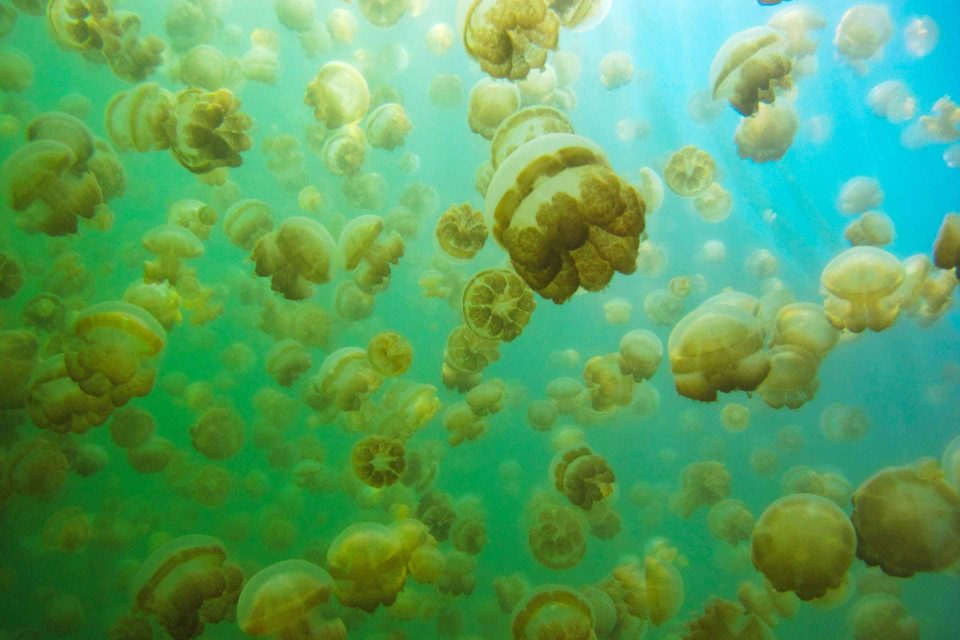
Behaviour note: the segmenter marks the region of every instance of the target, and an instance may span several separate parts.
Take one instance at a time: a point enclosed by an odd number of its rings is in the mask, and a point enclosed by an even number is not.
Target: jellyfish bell
[[[733,35],[719,49],[711,64],[709,75],[709,83],[714,100],[727,99],[741,115],[749,116],[756,112],[760,102],[773,103],[778,91],[792,89],[791,71],[792,65],[790,59],[786,57],[787,40],[780,32],[770,27],[760,26],[750,28]]]

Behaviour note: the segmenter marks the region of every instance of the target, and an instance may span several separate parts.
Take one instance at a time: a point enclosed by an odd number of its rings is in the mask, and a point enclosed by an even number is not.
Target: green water
[[[774,349],[773,319],[791,301],[826,303],[819,276],[831,259],[850,247],[843,230],[857,217],[837,210],[841,187],[855,175],[876,178],[884,194],[867,208],[883,210],[896,232],[882,247],[894,264],[917,254],[930,255],[943,217],[960,202],[956,135],[919,146],[904,143],[941,96],[960,94],[953,65],[960,51],[959,9],[937,0],[903,0],[885,5],[892,29],[882,51],[857,67],[840,56],[833,35],[852,2],[789,2],[770,8],[749,0],[614,0],[607,19],[588,31],[562,27],[547,64],[578,59],[581,71],[567,86],[523,87],[525,104],[561,107],[576,134],[596,144],[627,193],[647,166],[663,179],[672,153],[693,144],[715,159],[715,180],[731,197],[730,216],[712,223],[666,184],[660,209],[647,200],[639,264],[559,304],[525,288],[537,305],[527,324],[472,381],[499,384],[500,404],[472,439],[452,445],[450,411],[468,411],[464,396],[442,374],[448,335],[463,323],[463,286],[481,270],[502,269],[519,283],[509,251],[491,233],[479,253],[467,260],[446,256],[434,232],[442,213],[460,202],[493,216],[475,183],[492,145],[468,126],[469,90],[488,74],[464,48],[454,0],[409,0],[396,24],[378,28],[363,13],[374,3],[306,0],[319,50],[309,53],[268,0],[113,0],[111,11],[139,14],[141,38],[153,33],[166,45],[162,63],[141,80],[117,77],[103,58],[69,49],[48,26],[42,1],[0,4],[16,21],[1,40],[0,150],[5,211],[0,216],[0,262],[6,287],[16,264],[23,279],[0,304],[0,639],[145,637],[119,633],[118,620],[135,619],[156,638],[169,637],[153,604],[136,603],[146,558],[172,540],[195,533],[216,538],[224,561],[249,579],[273,563],[304,558],[337,578],[327,601],[310,613],[314,624],[341,619],[348,638],[498,640],[509,638],[700,638],[691,629],[713,597],[736,603],[741,584],[763,585],[764,570],[751,561],[750,521],[734,545],[720,539],[708,519],[712,502],[735,498],[758,520],[775,500],[798,491],[829,493],[822,485],[792,483],[800,467],[834,475],[837,528],[851,534],[852,494],[876,473],[943,457],[960,420],[960,337],[949,272],[930,267],[946,290],[943,311],[931,315],[893,295],[900,316],[880,331],[840,331],[799,408],[773,408],[755,384],[703,403],[678,393],[667,342],[679,320],[727,289],[754,296],[750,325],[761,327],[760,357]],[[111,99],[148,81],[174,94],[186,89],[183,54],[198,44],[219,49],[227,75],[201,92],[226,87],[250,119],[238,166],[191,174],[170,150],[117,150],[125,185],[74,232],[51,236],[35,229],[39,215],[63,202],[50,181],[26,180],[49,200],[23,207],[24,147],[36,143],[35,116],[67,111],[107,145],[123,147],[104,123]],[[907,515],[885,531],[896,549],[923,548],[938,561],[907,578],[887,576],[846,540],[848,569],[834,570],[837,591],[818,601],[789,600],[795,612],[761,621],[738,606],[728,637],[944,639],[956,637],[960,543],[957,454],[899,508]],[[41,418],[61,405],[39,372],[62,353],[68,360],[113,332],[83,334],[81,319],[95,303],[120,300],[154,258],[141,240],[166,221],[172,204],[193,198],[217,213],[199,256],[182,260],[167,288],[182,319],[161,331],[163,349],[131,358],[151,380],[144,391],[110,404],[96,424],[54,429]],[[740,157],[733,137],[742,117],[723,99],[701,114],[688,105],[708,84],[711,62],[725,39],[797,4],[822,17],[822,28],[811,28],[816,66],[777,90],[777,105],[794,100],[798,129],[782,159],[761,163]],[[238,246],[224,228],[234,204],[248,198],[267,203],[274,228],[302,215],[338,239],[344,224],[363,215],[379,215],[405,246],[383,283],[370,289],[372,308],[366,317],[348,318],[336,296],[360,277],[333,255],[331,272],[297,300],[285,299],[278,278],[256,276],[252,249]],[[373,101],[401,103],[412,128],[392,150],[366,145],[360,175],[379,174],[386,189],[372,207],[357,206],[323,158],[327,132],[303,100],[308,85],[329,61],[347,62],[362,72]],[[438,585],[409,575],[411,549],[395,550],[395,567],[360,573],[386,593],[366,611],[352,600],[339,566],[365,555],[327,553],[343,531],[357,522],[400,526],[404,517],[423,519],[446,565]],[[397,378],[381,377],[359,406],[320,412],[306,403],[327,357],[344,347],[363,348],[385,330],[402,335],[412,347],[412,365]],[[567,621],[565,635],[511,635],[522,604],[497,592],[519,574],[528,590],[549,584],[580,590],[595,584],[611,590],[603,606],[619,605],[620,632],[596,599],[587,608],[597,631],[578,634],[560,609],[540,613]],[[628,609],[623,591],[624,568],[642,568],[645,557],[668,566],[679,594],[659,625]],[[550,569],[531,551],[530,530],[544,504],[558,508],[575,522],[586,551],[566,569]],[[585,385],[594,357],[610,355],[620,403],[604,409],[590,387],[542,429],[532,428],[528,407],[558,407],[547,386],[560,377]],[[616,480],[596,485],[603,498],[589,511],[575,504],[555,485],[555,459],[574,446],[586,446]],[[363,485],[350,459],[357,442],[377,434],[403,445],[407,472],[388,488]],[[650,379],[637,383],[617,371],[621,338],[631,330],[649,330],[663,347],[663,359]],[[406,383],[428,385],[426,420],[399,434],[372,417],[390,409],[388,391]],[[202,417],[215,407],[231,410],[243,442],[224,458],[210,457],[190,437]],[[687,516],[677,507],[685,467],[704,460],[722,463],[728,481]],[[154,421],[151,445],[167,452],[153,469],[142,467],[145,448],[128,453],[111,431],[132,409]],[[903,81],[917,101],[908,118],[895,123],[874,114],[866,100],[872,88],[886,80]],[[207,609],[178,637],[248,638],[234,609],[239,583],[216,616]],[[820,415],[833,403],[860,408],[867,421],[846,438],[826,437]],[[276,35],[274,83],[252,77],[250,52],[257,28]],[[910,54],[904,29],[924,14],[939,24],[939,41],[928,55]],[[285,386],[270,372],[276,344],[291,340],[302,370]],[[605,88],[601,61],[614,50],[627,53],[634,69],[623,87]],[[472,525],[486,543],[467,545],[425,511],[439,500],[457,532]],[[672,314],[652,307],[649,295],[690,281]],[[735,404],[749,410],[749,425],[739,432],[722,426],[721,410]],[[357,31],[351,42],[337,41],[333,10],[353,16]],[[58,383],[85,399],[98,397],[72,368]],[[269,156],[279,135],[294,143],[285,174]],[[447,50],[431,50],[428,32],[442,22],[455,34]],[[620,525],[602,536],[587,524],[603,510]],[[807,536],[815,550],[829,548],[836,538],[825,528]],[[63,319],[39,322],[39,300],[53,301]],[[710,261],[704,244],[721,240],[726,256]],[[8,347],[14,335],[34,345],[25,357]],[[75,528],[64,531],[53,517],[71,513]],[[630,596],[660,602],[643,584]],[[307,186],[321,195],[319,205],[306,207]],[[891,556],[872,561],[896,573]],[[544,7],[544,0],[517,0],[526,8]],[[757,635],[734,635],[749,622]],[[795,560],[800,573],[817,559]],[[445,295],[429,291],[439,277]],[[198,602],[176,606],[195,614]]]

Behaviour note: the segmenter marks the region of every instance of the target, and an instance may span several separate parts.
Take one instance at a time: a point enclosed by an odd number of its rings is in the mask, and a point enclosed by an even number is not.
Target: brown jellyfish
[[[435,233],[440,245],[444,252],[455,258],[467,260],[476,255],[484,245],[487,239],[488,231],[483,218],[483,214],[466,203],[458,205],[453,205],[446,210],[437,221]]]
[[[507,269],[488,269],[475,274],[464,288],[463,299],[463,314],[467,326],[483,338],[493,340],[511,341],[518,337],[528,322],[536,306],[531,290],[516,273]]]
[[[355,475],[363,482],[369,486],[376,488],[380,488],[393,485],[405,471],[406,463],[403,441],[382,436],[368,436],[354,445],[351,454],[351,462]]]

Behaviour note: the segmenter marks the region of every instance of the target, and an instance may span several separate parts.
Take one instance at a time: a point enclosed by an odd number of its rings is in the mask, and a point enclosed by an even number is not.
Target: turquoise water
[[[610,632],[597,600],[589,606],[598,638],[693,638],[691,627],[712,597],[736,602],[739,584],[764,580],[763,568],[752,564],[750,530],[733,546],[712,533],[706,503],[684,518],[675,505],[685,467],[693,462],[721,461],[730,475],[726,498],[740,500],[756,520],[782,495],[815,489],[784,485],[796,466],[837,474],[847,481],[830,513],[852,514],[851,493],[879,471],[942,457],[960,419],[960,320],[952,307],[925,327],[907,307],[888,329],[843,333],[818,367],[819,389],[797,409],[770,407],[761,391],[736,389],[709,403],[684,397],[676,389],[667,342],[679,319],[727,288],[757,297],[773,318],[777,297],[825,305],[819,276],[831,259],[850,248],[843,231],[854,218],[836,208],[841,187],[855,175],[876,178],[896,237],[882,248],[896,261],[931,252],[943,217],[960,202],[959,174],[945,162],[946,141],[908,149],[900,137],[944,95],[959,95],[954,61],[960,56],[960,9],[940,0],[889,2],[890,39],[861,75],[839,55],[832,35],[852,2],[786,2],[770,8],[748,0],[614,1],[606,19],[590,31],[560,28],[558,50],[578,57],[582,73],[568,88],[577,97],[565,115],[576,134],[596,143],[624,185],[638,185],[640,168],[649,167],[662,178],[672,153],[693,144],[716,160],[716,180],[732,197],[730,217],[711,224],[666,184],[661,208],[647,207],[642,255],[662,251],[664,266],[617,274],[597,292],[580,291],[561,304],[529,291],[537,305],[519,338],[498,344],[500,358],[482,370],[481,380],[502,382],[502,408],[486,417],[483,435],[454,446],[446,422],[465,394],[443,382],[447,335],[463,323],[461,289],[474,274],[496,267],[517,281],[508,251],[491,235],[476,256],[464,261],[445,256],[434,230],[447,208],[464,202],[493,216],[474,183],[491,145],[468,126],[469,89],[486,76],[457,35],[441,55],[428,48],[427,32],[440,22],[459,29],[453,0],[411,1],[396,25],[377,28],[363,13],[370,3],[308,2],[325,46],[311,58],[266,0],[151,2],[124,0],[112,8],[141,15],[141,33],[165,40],[164,62],[144,79],[175,93],[186,88],[166,17],[191,8],[211,21],[209,31],[188,44],[216,46],[227,60],[245,57],[255,28],[276,33],[276,83],[244,79],[242,62],[223,81],[252,122],[241,166],[218,170],[219,187],[186,170],[169,150],[117,150],[127,186],[106,203],[114,217],[106,230],[81,220],[77,232],[53,237],[29,229],[32,211],[16,211],[12,177],[25,165],[6,161],[28,144],[31,119],[47,111],[68,111],[98,137],[119,148],[104,122],[110,100],[137,85],[57,43],[44,18],[1,5],[18,17],[0,47],[27,57],[32,83],[14,66],[1,102],[4,214],[0,219],[0,253],[21,265],[23,284],[0,303],[4,371],[26,364],[4,380],[0,438],[0,638],[149,637],[111,634],[121,616],[132,616],[167,638],[156,609],[137,603],[146,558],[172,540],[195,533],[216,538],[226,562],[238,565],[247,583],[261,569],[295,557],[314,563],[337,578],[327,603],[311,613],[314,621],[342,619],[348,638],[510,638],[521,605],[498,603],[496,585],[519,572],[531,589],[545,584],[618,588],[616,569],[645,558],[671,566],[682,592],[658,627],[611,596],[628,631]],[[39,363],[112,338],[110,331],[85,337],[78,321],[96,303],[119,300],[152,259],[141,238],[166,221],[172,203],[196,198],[217,212],[200,256],[182,261],[211,296],[205,308],[182,271],[176,289],[183,320],[162,331],[163,350],[133,358],[157,380],[89,428],[57,433],[35,415],[56,405],[56,394],[44,392]],[[739,609],[735,625],[753,622],[777,638],[955,638],[960,521],[956,458],[936,483],[947,507],[924,511],[925,492],[903,508],[916,513],[897,546],[913,547],[928,530],[941,535],[931,550],[941,565],[878,583],[903,608],[863,615],[880,571],[855,557],[833,577],[843,586],[825,602],[793,602],[797,612],[768,628]],[[246,198],[268,203],[274,227],[303,215],[338,238],[345,221],[373,213],[393,224],[418,193],[422,202],[386,286],[375,287],[370,317],[351,319],[336,308],[336,294],[357,272],[338,267],[303,300],[285,300],[224,229],[232,206]],[[687,108],[693,95],[707,88],[712,59],[726,39],[796,4],[821,15],[815,72],[794,78],[799,129],[782,159],[761,164],[738,156],[734,135],[741,117],[724,99],[705,123]],[[326,133],[302,98],[309,82],[332,60],[360,69],[375,100],[391,88],[413,127],[392,151],[367,145],[361,172],[383,176],[386,196],[367,210],[351,202],[321,156]],[[406,546],[398,566],[359,572],[384,586],[389,570],[402,581],[368,612],[352,600],[337,567],[364,554],[327,551],[349,525],[419,519],[436,495],[445,495],[458,525],[482,523],[487,543],[467,561],[450,538],[423,543],[440,551],[448,567],[439,585],[413,575]],[[627,405],[596,412],[586,391],[544,430],[532,429],[527,407],[550,400],[548,385],[561,376],[584,382],[584,367],[592,357],[619,353],[621,336],[636,328],[652,332],[663,346],[663,359],[648,381],[626,381]],[[358,410],[317,411],[304,401],[327,356],[344,347],[364,348],[382,331],[397,332],[412,346],[412,366],[365,399]],[[388,488],[367,487],[354,473],[350,452],[365,436],[392,434],[372,419],[399,380],[432,386],[426,421],[401,439],[408,469],[419,460],[436,462],[436,477],[418,482],[412,471]],[[573,445],[588,446],[615,475],[612,492],[590,511],[573,504],[552,482],[555,457]],[[550,569],[530,551],[531,516],[545,504],[559,507],[577,522],[587,550],[571,568]],[[169,454],[153,473],[137,471],[111,430],[131,406],[151,415]],[[191,440],[191,429],[213,407],[229,407],[242,423],[243,444],[224,459],[210,459]],[[912,119],[897,125],[875,115],[866,102],[871,88],[886,80],[904,81],[917,100]],[[845,441],[827,438],[818,423],[832,403],[861,407],[869,427]],[[658,324],[644,306],[647,295],[683,275],[694,282],[677,315]],[[179,637],[243,638],[244,614],[232,611],[240,586],[236,583],[220,614]],[[267,370],[276,343],[294,338],[304,371],[287,387]],[[903,29],[919,15],[939,24],[939,42],[928,56],[909,55]],[[266,155],[264,141],[284,133],[297,143],[291,180],[283,180]],[[613,50],[628,53],[635,71],[625,87],[606,89],[597,69]],[[41,327],[25,312],[40,294],[57,294],[65,320]],[[619,515],[619,532],[609,538],[590,533],[584,522],[603,508]],[[338,42],[328,34],[334,9],[352,14],[358,29],[352,42]],[[428,91],[438,74],[455,74],[463,86],[446,104]],[[720,410],[734,403],[750,410],[750,425],[740,432],[723,427]],[[53,515],[74,506],[79,533],[57,537]],[[30,333],[36,350],[23,358],[5,346],[14,331]],[[425,273],[445,273],[448,297],[426,296]],[[748,258],[762,248],[777,259],[765,274],[747,266]],[[713,239],[725,243],[725,260],[705,261],[702,246]],[[325,341],[289,322],[307,309],[316,312],[312,325]],[[611,323],[605,305],[623,299],[629,316]],[[617,125],[629,117],[643,133],[622,140]],[[323,196],[318,207],[301,207],[308,185]],[[455,595],[448,585],[472,575],[472,591]],[[816,549],[829,547],[832,539],[826,528],[813,536]],[[772,324],[766,323],[760,353],[773,349]],[[653,388],[660,398],[653,409],[638,408]],[[883,636],[865,626],[871,616],[893,635]],[[70,372],[60,382],[75,390],[82,376]],[[44,452],[22,463],[20,453],[32,446]],[[656,602],[650,587],[637,596]],[[795,560],[800,573],[814,562]]]

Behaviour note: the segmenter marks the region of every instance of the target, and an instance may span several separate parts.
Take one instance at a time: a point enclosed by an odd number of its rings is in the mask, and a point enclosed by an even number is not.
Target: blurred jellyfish
[[[939,39],[939,25],[929,16],[922,16],[911,20],[904,29],[904,36],[908,53],[913,57],[922,58],[930,54],[937,46]]]
[[[874,114],[885,119],[894,124],[898,124],[908,121],[914,117],[917,105],[916,99],[906,84],[897,80],[888,80],[878,84],[871,89],[867,96],[867,103]]]

